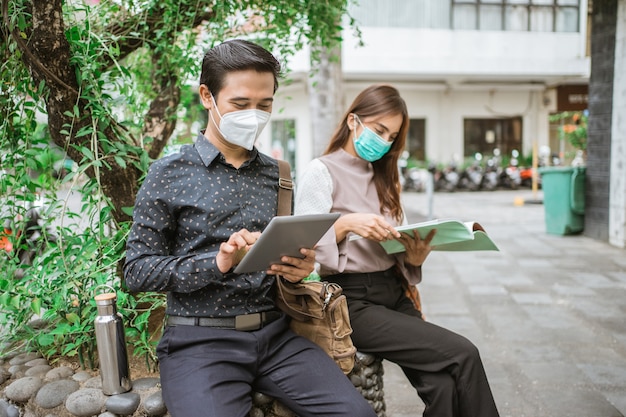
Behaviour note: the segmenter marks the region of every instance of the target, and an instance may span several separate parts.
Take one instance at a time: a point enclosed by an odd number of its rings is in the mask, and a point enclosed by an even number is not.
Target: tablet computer
[[[313,248],[339,217],[341,213],[326,213],[324,214],[315,214],[291,216],[277,216],[273,218],[257,240],[234,269],[233,273],[243,273],[267,270],[271,264],[280,264],[282,256],[298,257],[302,259],[302,254],[298,251],[302,248]]]

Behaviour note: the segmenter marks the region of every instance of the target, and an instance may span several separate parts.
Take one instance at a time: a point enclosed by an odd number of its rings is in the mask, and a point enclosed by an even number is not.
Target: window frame
[[[576,11],[576,15],[580,17],[581,2],[578,0],[576,5],[562,3],[562,0],[551,0],[550,4],[544,1],[536,0],[451,0],[449,25],[451,30],[458,30],[455,26],[455,13],[458,5],[466,8],[471,6],[475,7],[475,14],[474,30],[486,30],[481,28],[481,6],[487,6],[491,8],[495,6],[500,6],[500,30],[504,31],[521,30],[519,29],[511,29],[507,27],[506,12],[511,6],[518,7],[526,8],[526,17],[525,28],[521,31],[530,32],[542,32],[557,33],[557,28],[558,12],[567,9]],[[543,10],[550,9],[551,17],[551,30],[533,30],[533,11]],[[576,31],[570,33],[580,33],[580,19],[576,19]]]

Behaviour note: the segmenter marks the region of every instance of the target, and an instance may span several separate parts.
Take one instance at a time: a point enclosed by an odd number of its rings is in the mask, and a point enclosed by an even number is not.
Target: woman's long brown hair
[[[401,188],[399,179],[398,160],[404,149],[409,125],[408,111],[405,102],[401,97],[397,89],[390,85],[378,84],[369,87],[362,91],[354,100],[343,117],[324,154],[332,153],[344,147],[348,140],[352,139],[352,133],[348,127],[347,121],[350,114],[355,114],[362,119],[370,117],[375,117],[385,115],[401,115],[403,119],[399,132],[390,149],[382,158],[372,163],[374,172],[374,182],[380,202],[381,213],[388,213],[399,222],[402,220],[403,214],[400,199]]]

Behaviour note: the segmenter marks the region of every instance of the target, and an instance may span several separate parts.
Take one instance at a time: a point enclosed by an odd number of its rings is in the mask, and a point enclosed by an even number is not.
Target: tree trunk
[[[49,130],[54,143],[67,151],[69,158],[80,162],[84,156],[78,149],[84,146],[100,157],[106,157],[97,137],[92,142],[92,134],[76,138],[76,133],[82,128],[92,126],[92,118],[84,100],[79,98],[79,88],[74,67],[70,64],[71,53],[69,44],[65,36],[65,28],[62,16],[62,0],[32,2],[32,27],[28,37],[28,45],[22,40],[16,30],[11,34],[22,51],[25,64],[30,70],[35,85],[44,82],[49,92],[46,98]],[[118,221],[124,221],[130,218],[122,212],[121,207],[133,206],[137,188],[137,182],[140,173],[133,165],[129,164],[122,168],[113,160],[107,161],[111,168],[104,167],[98,172],[93,167],[87,170],[87,175],[91,177],[98,175],[104,193],[115,205],[114,218]],[[102,127],[97,127],[111,143],[121,140],[113,120],[101,122]],[[7,12],[6,4],[7,0],[3,0],[3,14]],[[78,109],[78,114],[73,113],[75,104]],[[61,131],[69,131],[69,135]]]
[[[331,49],[319,49],[315,52],[319,53],[319,61],[314,68],[312,59],[313,76],[309,77],[309,104],[311,115],[313,147],[313,156],[316,157],[321,155],[327,146],[341,116],[343,111],[342,71],[341,58],[341,46]]]

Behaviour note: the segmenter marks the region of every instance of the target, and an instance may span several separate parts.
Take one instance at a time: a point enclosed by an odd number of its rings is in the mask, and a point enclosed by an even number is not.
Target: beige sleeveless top
[[[381,213],[379,201],[373,179],[374,172],[371,163],[351,155],[342,149],[312,161],[304,173],[299,176],[296,187],[295,214],[308,214],[329,212],[350,213],[374,213],[383,215],[390,224],[398,225],[396,221],[385,213]],[[397,265],[406,280],[412,284],[417,284],[421,279],[421,267],[405,266],[403,254],[388,255],[378,243],[367,239],[349,240],[350,234],[342,241],[337,244],[333,228],[316,246],[316,260],[319,264],[319,273],[323,276],[339,273],[358,273],[382,271]]]

